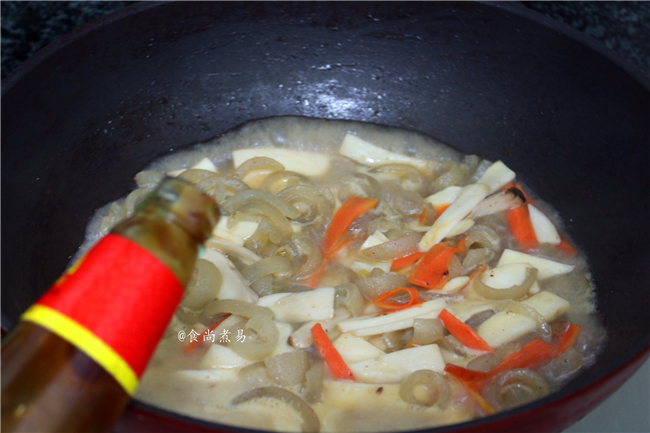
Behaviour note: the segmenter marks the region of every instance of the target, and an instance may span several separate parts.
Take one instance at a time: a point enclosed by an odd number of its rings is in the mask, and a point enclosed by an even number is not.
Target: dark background
[[[1,1],[2,56],[1,67],[1,75],[3,79],[28,58],[45,46],[63,35],[87,23],[136,2],[130,1],[74,1],[64,2],[36,1],[32,2],[14,1]],[[519,2],[525,6],[569,25],[599,41],[622,56],[630,65],[650,78],[650,2],[640,1],[626,2]]]

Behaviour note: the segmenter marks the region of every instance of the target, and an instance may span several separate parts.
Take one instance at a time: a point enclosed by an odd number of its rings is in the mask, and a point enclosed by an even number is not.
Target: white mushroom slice
[[[548,321],[552,321],[568,309],[570,303],[566,300],[548,291],[541,291],[541,292],[521,302],[534,309]]]
[[[179,370],[173,373],[180,378],[199,384],[215,384],[221,382],[235,382],[238,378],[238,370],[234,369],[228,369],[218,368],[220,369],[198,370]]]
[[[447,303],[444,299],[435,299],[435,300],[424,302],[423,304],[385,315],[379,316],[366,316],[354,318],[342,321],[338,324],[338,328],[343,332],[348,332],[353,331],[356,336],[374,335],[380,333],[390,331],[383,331],[382,328],[388,325],[397,327],[391,330],[405,329],[414,325],[412,319],[430,315],[435,319],[442,309],[446,307]]]
[[[509,249],[505,249],[500,258],[498,264],[499,267],[507,264],[516,263],[522,263],[527,264],[538,269],[538,280],[542,281],[553,276],[565,274],[573,270],[574,266],[568,265],[519,252],[514,251]]]
[[[476,206],[470,215],[473,218],[477,218],[488,215],[507,210],[522,204],[523,202],[520,197],[510,191],[505,191],[488,197]]]
[[[289,339],[292,333],[293,329],[291,324],[274,321],[275,324],[278,330],[278,344],[275,349],[270,356],[280,355],[281,354],[295,351],[289,343]]]
[[[482,201],[487,195],[489,191],[489,187],[485,184],[479,183],[465,186],[458,197],[436,220],[431,228],[422,238],[418,246],[420,251],[425,252],[429,250],[432,246],[438,243],[449,234],[456,224],[466,217],[478,203]]]
[[[372,414],[373,418],[381,417],[384,422],[380,425],[385,426],[386,422],[399,422],[394,415],[395,407],[405,407],[409,405],[399,395],[400,384],[371,384],[356,382],[324,379],[323,384],[323,400],[327,401],[333,408],[332,413],[343,412],[357,420],[364,425],[368,424],[367,420],[358,414]],[[421,412],[427,416],[428,412]]]
[[[253,303],[257,302],[258,296],[255,292],[251,290],[248,282],[239,272],[232,262],[225,256],[219,252],[206,247],[203,258],[213,263],[218,268],[222,275],[222,285],[218,295],[219,299],[233,299]]]
[[[313,340],[311,332],[312,327],[318,323],[320,323],[324,331],[328,334],[336,334],[340,332],[335,329],[339,322],[347,319],[351,317],[351,313],[345,308],[336,308],[334,317],[330,320],[322,321],[311,321],[307,322],[291,334],[289,341],[294,348],[305,349],[313,344]]]
[[[516,285],[520,285],[525,279],[528,266],[523,263],[514,263],[497,267],[483,274],[482,279],[483,283],[492,288],[499,289],[506,289]]]
[[[392,265],[392,261],[386,262],[374,262],[371,264],[359,261],[354,261],[349,267],[354,271],[361,277],[365,277],[369,275],[374,268],[378,268],[386,273],[390,271]]]
[[[425,201],[429,203],[435,207],[444,205],[448,205],[452,203],[457,199],[461,192],[463,188],[458,186],[450,186],[436,193],[425,198]]]
[[[335,340],[333,344],[347,365],[373,358],[385,355],[386,353],[365,340],[354,336],[350,333],[344,333]]]
[[[221,216],[217,224],[213,230],[212,235],[223,240],[231,243],[235,245],[243,246],[246,239],[252,235],[257,230],[259,223],[251,221],[241,221],[232,227],[228,228],[229,217],[225,216]]]
[[[536,281],[534,281],[528,293],[529,295],[533,295],[538,293],[542,290],[541,289],[538,282]]]
[[[216,167],[212,161],[206,157],[190,168],[195,169],[199,169],[213,172],[217,172],[218,171]]]
[[[501,161],[497,161],[488,168],[478,181],[478,183],[482,183],[488,185],[489,189],[489,194],[492,194],[511,181],[515,178],[515,172],[510,169]]]
[[[546,243],[554,245],[560,244],[561,240],[556,228],[548,217],[533,205],[528,204],[528,208],[531,222],[537,239],[540,243]]]
[[[237,168],[242,164],[248,160],[257,157],[266,157],[275,160],[284,166],[286,170],[291,171],[308,176],[320,176],[325,174],[329,171],[330,163],[330,158],[328,154],[282,148],[260,147],[252,148],[240,149],[232,151],[234,167]]]
[[[348,133],[345,136],[339,149],[339,153],[366,166],[374,167],[391,163],[401,163],[408,164],[420,169],[426,169],[430,166],[428,161],[415,158],[400,154],[381,148],[354,135]]]
[[[366,328],[358,329],[350,332],[355,336],[360,337],[364,337],[378,335],[386,333],[410,328],[414,326],[414,318],[411,318],[399,321],[386,323],[384,324]],[[415,318],[430,319],[438,318],[441,310],[436,310],[434,311],[425,313],[420,315]]]
[[[450,305],[447,309],[450,313],[463,322],[467,321],[469,318],[478,313],[489,310],[494,308],[494,301],[474,300],[464,300]]]
[[[537,325],[535,321],[530,317],[508,311],[504,311],[494,315],[481,324],[477,330],[478,335],[483,338],[490,347],[497,348],[509,342],[513,341],[522,337],[535,329]]]
[[[210,248],[229,255],[234,255],[240,258],[245,264],[249,265],[258,261],[262,258],[250,250],[240,245],[236,245],[219,238],[213,237],[208,240],[206,244],[206,248]]]
[[[252,364],[253,362],[242,357],[228,347],[220,344],[212,344],[200,361],[199,366],[203,369],[232,369],[246,366]],[[228,335],[229,339],[233,339],[237,336]]]
[[[464,233],[468,230],[475,224],[474,220],[469,218],[465,218],[456,224],[449,232],[446,237],[454,237]]]
[[[480,325],[477,332],[491,347],[496,348],[502,345],[522,337],[536,328],[537,324],[532,318],[509,310],[505,310],[492,316]],[[546,291],[543,291],[522,302],[522,304],[529,306],[538,312],[546,321],[550,321],[556,318],[568,308],[569,302],[558,296]]]
[[[360,250],[366,249],[371,247],[376,246],[389,241],[389,240],[383,233],[378,230],[376,230],[373,234],[368,237],[361,247]]]
[[[306,292],[292,293],[281,293],[265,296],[259,299],[257,305],[270,308],[274,313],[274,319],[283,322],[303,322],[313,320],[327,320],[333,318],[334,314],[334,307],[335,289],[332,287],[323,287]]]
[[[395,383],[400,381],[405,377],[414,372],[420,370],[431,370],[436,372],[440,372],[444,371],[445,364],[439,348],[435,343],[423,346],[405,349],[348,365],[350,369],[357,380],[364,383]]]
[[[442,289],[438,290],[433,290],[432,292],[449,294],[450,293],[454,293],[458,291],[464,287],[468,283],[470,279],[468,276],[460,276],[450,280],[444,285]]]

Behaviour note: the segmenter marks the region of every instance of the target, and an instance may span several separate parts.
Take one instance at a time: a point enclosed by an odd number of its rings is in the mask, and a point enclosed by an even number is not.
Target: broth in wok
[[[143,378],[135,398],[192,417],[233,425],[279,431],[396,431],[456,423],[506,410],[548,395],[593,362],[605,335],[594,313],[594,296],[586,261],[571,245],[554,210],[528,190],[502,161],[490,162],[473,155],[467,156],[424,135],[395,128],[352,122],[286,117],[252,122],[215,140],[159,160],[135,177],[139,188],[123,199],[101,209],[89,227],[86,248],[128,214],[165,174],[186,179],[217,200],[223,214],[196,267],[185,296]]]

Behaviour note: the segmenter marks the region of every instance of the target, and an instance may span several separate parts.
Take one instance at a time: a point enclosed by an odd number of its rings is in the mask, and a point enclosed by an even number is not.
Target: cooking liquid
[[[300,430],[296,414],[290,409],[271,401],[252,402],[232,408],[229,401],[252,387],[278,385],[263,380],[239,378],[236,370],[220,369],[201,369],[199,364],[204,352],[198,350],[188,356],[183,353],[183,343],[179,342],[178,331],[189,329],[184,323],[174,319],[144,376],[135,398],[171,411],[220,423],[265,430],[292,431]],[[350,121],[334,121],[294,117],[282,117],[254,121],[209,142],[196,145],[158,160],[146,169],[167,172],[190,167],[206,156],[215,163],[220,172],[227,174],[232,171],[231,150],[259,146],[269,146],[323,152],[334,155],[333,167],[327,175],[313,180],[325,186],[337,181],[345,173],[355,168],[349,162],[337,156],[339,146],[346,133],[351,133],[386,149],[422,159],[462,160],[463,155],[454,149],[426,135],[400,129]],[[407,404],[398,396],[399,384],[376,385],[330,381],[326,380],[323,400],[312,405],[321,420],[322,431],[340,432],[409,430],[468,421],[476,417],[476,409],[462,389],[452,386],[453,404],[446,411]],[[556,294],[571,302],[571,307],[565,315],[566,319],[583,327],[577,346],[587,365],[592,364],[604,338],[604,332],[594,312],[594,297],[585,257],[566,258],[551,247],[542,250],[543,257],[577,266],[570,274],[544,281],[541,288]],[[502,238],[502,249],[516,247],[503,216],[486,217]],[[555,210],[533,195],[535,202],[560,230],[562,225]],[[89,228],[87,237],[90,241],[96,236],[101,219],[107,213],[108,205],[95,218]],[[549,383],[553,391],[565,382]],[[499,253],[489,266],[496,266]]]

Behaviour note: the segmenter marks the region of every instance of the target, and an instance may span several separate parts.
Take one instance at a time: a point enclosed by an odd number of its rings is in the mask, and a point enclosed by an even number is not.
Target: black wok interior
[[[632,76],[616,58],[604,56],[595,42],[585,42],[565,27],[555,28],[539,15],[513,5],[469,3],[220,3],[187,2],[158,4],[145,1],[70,34],[41,52],[2,82],[2,321],[12,324],[62,271],[83,240],[86,223],[97,208],[122,196],[134,186],[133,175],[158,156],[220,134],[249,120],[283,114],[374,122],[423,131],[466,152],[505,162],[560,212],[576,245],[587,253],[596,283],[599,311],[609,332],[608,344],[598,362],[562,393],[573,391],[617,368],[650,344],[648,305],[650,281],[650,90],[646,79]]]

